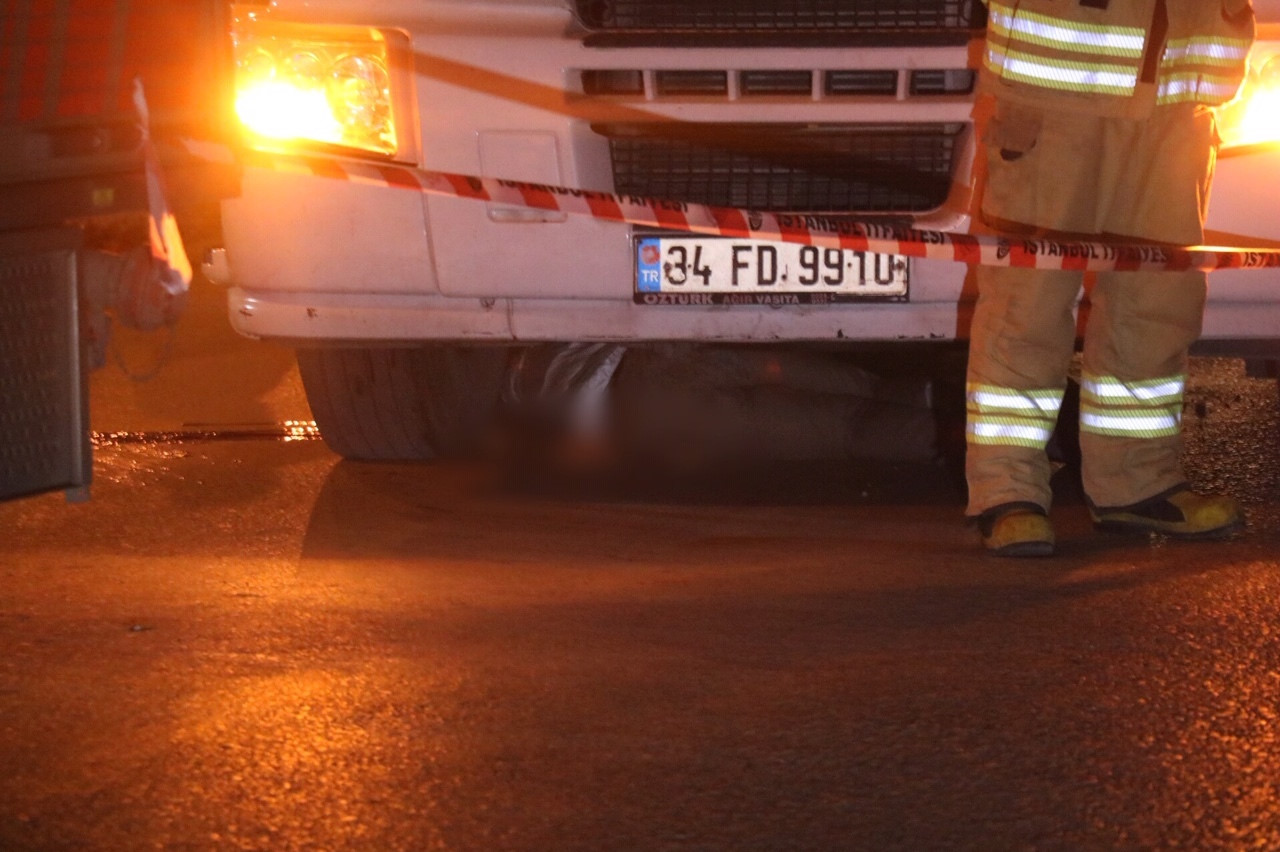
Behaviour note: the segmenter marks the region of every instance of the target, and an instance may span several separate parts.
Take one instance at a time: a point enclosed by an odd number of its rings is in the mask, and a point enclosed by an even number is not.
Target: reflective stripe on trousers
[[[1157,438],[1177,435],[1181,429],[1185,375],[1138,382],[1126,382],[1112,376],[1099,376],[1087,374],[1082,377],[1080,424],[1082,432],[1114,437]]]
[[[967,389],[967,440],[973,444],[996,446],[1014,446],[1044,449],[1049,442],[1062,404],[1063,392],[1062,388],[1028,390],[988,385],[970,384]]]

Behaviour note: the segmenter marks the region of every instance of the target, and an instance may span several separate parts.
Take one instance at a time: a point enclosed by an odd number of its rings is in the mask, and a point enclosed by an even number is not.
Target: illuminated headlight
[[[252,14],[238,17],[233,32],[235,59],[235,108],[240,121],[251,135],[276,142],[317,143],[340,146],[391,156],[397,152],[397,137],[393,113],[389,53],[386,39],[379,31],[367,28],[284,25],[255,19]]]
[[[1236,99],[1218,109],[1219,132],[1222,139],[1222,148],[1226,149],[1280,142],[1280,44],[1257,45],[1250,59],[1250,71]]]

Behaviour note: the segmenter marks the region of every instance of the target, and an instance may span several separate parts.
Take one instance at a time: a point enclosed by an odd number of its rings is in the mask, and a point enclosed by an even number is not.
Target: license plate
[[[870,300],[905,300],[908,293],[908,260],[901,256],[784,243],[736,239],[656,236],[634,239],[636,279],[635,302],[647,305],[697,305],[730,304],[759,305],[818,304]]]

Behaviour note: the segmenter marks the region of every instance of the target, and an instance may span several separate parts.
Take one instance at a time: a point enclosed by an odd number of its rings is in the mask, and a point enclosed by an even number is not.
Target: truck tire
[[[508,352],[500,347],[425,346],[410,348],[304,348],[296,353],[305,392],[323,439],[332,450],[349,460],[411,461],[461,457],[477,452],[493,419],[501,393]]]

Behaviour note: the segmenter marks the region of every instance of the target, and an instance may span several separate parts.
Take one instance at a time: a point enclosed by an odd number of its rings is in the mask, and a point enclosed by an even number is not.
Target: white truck
[[[288,156],[382,163],[557,186],[777,212],[850,214],[961,232],[971,228],[974,81],[985,19],[977,0],[274,0],[233,7],[237,106],[247,145]],[[353,458],[422,458],[452,451],[492,410],[511,348],[539,342],[870,343],[964,340],[974,291],[971,269],[963,264],[692,236],[573,216],[249,165],[240,196],[223,203],[224,248],[207,266],[229,289],[230,318],[239,333],[296,345],[307,396],[326,441]],[[1216,242],[1280,237],[1273,204],[1280,164],[1280,65],[1280,2],[1258,2],[1259,36],[1246,89],[1220,116],[1223,139],[1210,224]],[[1260,362],[1280,356],[1280,284],[1267,272],[1215,272],[1203,346]]]

